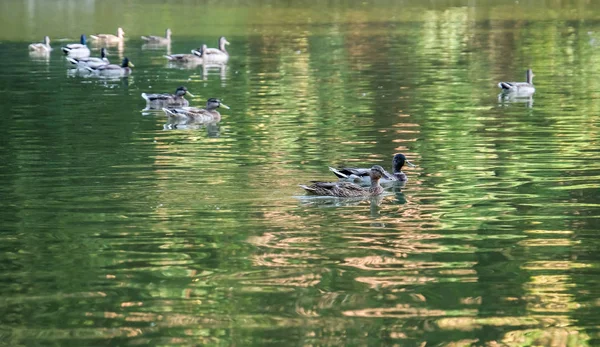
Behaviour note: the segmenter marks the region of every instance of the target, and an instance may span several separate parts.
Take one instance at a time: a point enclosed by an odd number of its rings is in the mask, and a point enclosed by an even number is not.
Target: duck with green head
[[[399,153],[394,155],[392,163],[392,173],[383,170],[381,181],[381,183],[387,183],[399,181],[407,181],[408,179],[407,175],[402,170],[402,168],[405,164],[411,167],[417,166],[407,160],[405,154]],[[370,185],[370,169],[364,168],[356,168],[350,167],[337,169],[330,167],[329,168],[340,180],[349,181],[364,185]]]
[[[312,195],[342,197],[369,197],[381,195],[384,191],[380,184],[380,180],[383,176],[385,171],[381,166],[376,165],[369,169],[370,183],[370,188],[365,188],[351,182],[342,181],[332,182],[325,182],[315,181],[310,185],[300,185],[305,191]]]
[[[101,48],[100,57],[94,57],[78,58],[66,57],[67,61],[68,61],[77,66],[77,68],[84,69],[87,67],[94,68],[104,65],[111,64],[107,58],[107,51],[105,47]]]
[[[194,95],[188,91],[186,87],[181,86],[176,89],[175,94],[166,93],[160,94],[152,94],[142,93],[141,95],[146,101],[147,105],[146,110],[154,109],[155,110],[159,110],[163,108],[174,107],[185,107],[189,106],[189,102],[183,97],[187,94],[194,98]]]
[[[90,51],[86,44],[87,43],[85,34],[82,34],[80,38],[80,43],[75,43],[64,45],[61,49],[63,53],[70,57],[75,58],[85,58],[90,56]]]
[[[99,76],[108,77],[116,77],[127,76],[131,74],[133,65],[126,56],[123,60],[121,65],[113,64],[102,65],[95,68],[90,67],[86,67],[87,70]]]

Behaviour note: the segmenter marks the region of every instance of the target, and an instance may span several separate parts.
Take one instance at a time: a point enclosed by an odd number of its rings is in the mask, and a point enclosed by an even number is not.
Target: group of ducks
[[[142,93],[142,97],[148,102],[145,110],[163,110],[167,116],[180,122],[184,121],[195,122],[217,122],[221,119],[217,108],[221,107],[229,109],[229,107],[223,104],[219,99],[213,98],[208,99],[205,108],[190,107],[188,101],[183,97],[187,95],[194,96],[184,87],[178,87],[174,94],[150,94]],[[133,65],[128,58],[124,57],[121,64],[111,64],[107,57],[107,51],[105,47],[101,48],[99,57],[90,57],[90,50],[87,45],[87,36],[82,33],[79,43],[68,44],[60,48],[68,61],[74,65],[77,72],[94,74],[105,77],[121,77],[131,74]],[[168,61],[178,63],[211,64],[226,64],[230,58],[225,46],[230,44],[225,37],[219,37],[218,48],[208,48],[205,43],[199,48],[191,50],[191,54],[175,54],[165,55]],[[117,28],[117,35],[109,34],[103,34],[89,35],[92,39],[103,45],[116,44],[124,42],[126,32],[121,28]],[[151,45],[170,45],[172,33],[170,29],[166,29],[165,36],[141,36],[143,41]],[[50,43],[50,38],[46,36],[43,42],[30,44],[29,51],[48,55],[52,50]]]
[[[312,195],[339,197],[376,197],[386,192],[380,183],[399,182],[404,182],[408,180],[406,174],[402,172],[402,167],[406,164],[411,167],[416,166],[407,160],[404,154],[399,153],[394,156],[392,166],[393,173],[390,174],[379,165],[375,165],[370,168],[343,168],[341,169],[329,168],[340,180],[332,182],[314,181],[309,185],[300,185],[305,191]],[[533,79],[534,75],[531,69],[526,70],[526,82],[499,82],[498,87],[502,89],[502,94],[506,96],[515,97],[531,97],[535,92],[535,88],[533,84]]]
[[[401,170],[405,164],[411,167],[416,167],[400,153],[393,156],[392,173],[387,172],[379,165],[375,165],[370,168],[329,168],[340,180],[333,182],[314,181],[309,185],[299,185],[309,194],[322,196],[345,197],[373,197],[385,193],[381,183],[404,182],[409,178]],[[220,113],[216,110],[220,107],[230,109],[217,98],[209,98],[204,109],[189,106],[189,102],[185,99],[185,95],[194,96],[184,86],[177,88],[174,94],[153,94],[141,93],[142,98],[147,102],[146,110],[162,110],[167,116],[176,120],[182,120],[196,122],[220,122]],[[67,60],[81,69],[100,75],[113,76],[122,76],[130,74],[133,66],[127,57],[123,58],[122,65],[110,64],[106,56],[106,48],[101,48],[101,57],[97,58],[90,57],[90,51],[86,44],[86,35],[81,35],[80,43],[69,44],[60,48],[67,56]],[[230,56],[225,47],[229,42],[222,36],[218,42],[218,48],[208,48],[205,44],[200,48],[191,50],[191,54],[176,54],[164,55],[169,62],[201,64],[226,64]],[[531,96],[535,91],[533,84],[533,70],[527,69],[525,82],[501,82],[497,84],[504,94],[516,96]],[[107,34],[89,35],[92,39],[106,43],[116,43],[123,42],[125,33],[122,28],[118,28],[117,35]],[[167,29],[164,37],[158,36],[141,36],[147,44],[160,45],[170,44],[172,31]],[[44,42],[32,44],[28,47],[32,51],[48,53],[52,50],[49,37],[45,36]]]
[[[339,180],[331,182],[314,181],[309,185],[300,185],[306,192],[312,195],[338,197],[376,197],[386,192],[380,183],[388,184],[398,182],[405,182],[409,179],[406,174],[402,172],[402,168],[405,164],[411,167],[417,166],[407,160],[405,154],[399,153],[394,155],[392,165],[392,173],[388,172],[379,165],[375,165],[370,168],[344,168],[336,169],[331,167],[329,168],[336,176]]]

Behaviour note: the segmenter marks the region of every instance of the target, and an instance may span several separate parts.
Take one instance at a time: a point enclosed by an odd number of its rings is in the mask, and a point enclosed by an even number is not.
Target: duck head
[[[532,69],[528,69],[526,72],[526,79],[527,83],[532,84],[533,77],[535,76],[532,71]]]
[[[178,87],[175,94],[181,97],[187,94],[191,96],[192,97],[194,97],[194,95],[188,91],[186,87],[182,86]]]
[[[371,169],[369,175],[372,181],[376,181],[380,180],[383,176],[385,172],[385,171],[382,167],[378,165],[374,165]]]
[[[223,51],[225,50],[225,45],[229,45],[230,44],[223,35],[219,40],[219,49]]]
[[[216,109],[220,107],[222,107],[226,109],[230,109],[231,108],[224,104],[218,99],[216,98],[209,98],[206,105],[206,110],[211,111]]]
[[[402,167],[406,164],[407,165],[411,167],[416,167],[416,165],[415,165],[406,159],[405,155],[401,153],[399,153],[395,155],[394,154],[392,166],[394,173],[401,172]]]
[[[130,62],[128,58],[126,57],[125,57],[122,62],[121,68],[122,66],[123,68],[130,67],[128,68],[134,67],[134,64]]]

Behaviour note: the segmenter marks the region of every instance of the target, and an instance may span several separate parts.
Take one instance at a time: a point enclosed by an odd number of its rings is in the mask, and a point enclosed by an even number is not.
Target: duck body
[[[147,36],[141,36],[142,40],[149,44],[169,44],[171,41],[171,30],[167,28],[165,35],[165,37],[157,36],[151,36],[153,35]]]
[[[64,54],[70,57],[75,58],[86,58],[90,56],[90,51],[86,44],[86,35],[82,34],[80,39],[80,43],[68,44],[60,48]]]
[[[369,169],[370,181],[370,188],[365,188],[351,182],[344,181],[330,182],[324,182],[316,181],[309,185],[300,185],[305,191],[312,195],[342,197],[371,197],[380,195],[384,193],[384,189],[380,184],[380,180],[384,173],[383,167],[376,165]]]
[[[392,165],[392,174],[384,170],[382,172],[382,176],[380,179],[381,183],[404,182],[408,180],[407,174],[401,171],[402,167],[406,164],[411,167],[415,167],[416,166],[407,160],[404,154],[399,153],[394,155]],[[363,168],[343,168],[337,169],[330,167],[329,168],[340,180],[354,182],[363,185],[367,185],[371,184],[370,173],[371,169]]]
[[[44,39],[45,40],[41,43],[33,43],[28,46],[29,50],[33,52],[48,53],[52,51],[52,47],[50,45],[50,40],[49,36],[45,36]]]
[[[141,96],[146,100],[147,104],[146,109],[154,109],[159,110],[163,108],[176,107],[188,107],[190,102],[183,97],[187,94],[193,97],[193,96],[185,87],[181,86],[182,87],[177,88],[174,94],[165,93],[161,94],[152,94],[142,93]]]
[[[107,77],[115,77],[128,76],[132,71],[131,67],[134,66],[126,56],[123,60],[121,65],[113,64],[109,64],[103,65],[93,68],[89,66],[84,67],[89,71],[97,75]]]
[[[186,119],[196,122],[217,122],[221,120],[221,116],[217,109],[217,108],[222,107],[228,109],[230,108],[226,105],[222,104],[219,99],[211,98],[207,100],[206,108],[203,109],[195,107],[185,107],[167,108],[163,108],[163,110],[167,116],[171,118]]]
[[[180,63],[197,64],[201,64],[203,63],[203,59],[200,53],[195,50],[192,50],[192,54],[178,54],[164,55],[164,56],[169,62]]]
[[[96,57],[76,58],[68,57],[65,59],[78,67],[76,68],[84,69],[87,67],[93,68],[97,68],[101,66],[110,64],[109,60],[106,57],[107,53],[106,48],[101,48],[101,57]]]
[[[125,33],[122,28],[119,27],[117,31],[117,35],[109,34],[102,34],[90,35],[90,36],[93,40],[100,41],[107,43],[116,43],[123,42]]]
[[[220,37],[218,43],[218,48],[209,48],[205,45],[202,46],[202,48],[191,52],[195,53],[193,54],[198,54],[202,56],[204,62],[217,63],[226,63],[229,58],[229,54],[227,51],[225,46],[230,44],[225,37]]]
[[[503,93],[509,93],[526,96],[531,95],[535,93],[535,88],[533,84],[533,79],[534,75],[531,69],[526,70],[526,82],[499,82],[497,87],[501,88]]]

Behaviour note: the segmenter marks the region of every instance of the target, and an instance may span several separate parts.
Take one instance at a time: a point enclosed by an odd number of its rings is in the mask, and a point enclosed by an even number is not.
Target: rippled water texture
[[[111,345],[362,346],[589,346],[600,344],[599,274],[600,178],[600,5],[593,1],[444,1],[288,2],[122,1],[0,1],[0,219],[0,345],[105,346]],[[308,199],[298,184],[334,178],[327,166],[380,164],[389,170],[393,153],[402,152],[419,167],[405,170],[410,179],[405,186],[392,186],[381,200]],[[59,47],[86,33],[115,32],[119,25],[127,32],[125,44],[108,46],[111,62],[127,57],[136,65],[130,78],[95,78],[69,73]],[[195,94],[190,104],[201,107],[212,96],[231,106],[217,123],[172,124],[159,112],[145,112],[141,92],[173,92],[182,84]],[[209,67],[166,64],[165,53],[187,53],[205,42],[212,48],[221,34],[231,42],[229,64]],[[524,81],[526,68],[534,69],[537,92],[530,98],[499,98],[498,81]],[[140,35],[161,35],[170,27],[174,38],[171,46],[144,46]],[[27,44],[41,40],[49,34],[54,50],[49,56],[28,55]],[[92,56],[98,56],[101,45],[92,45]]]

